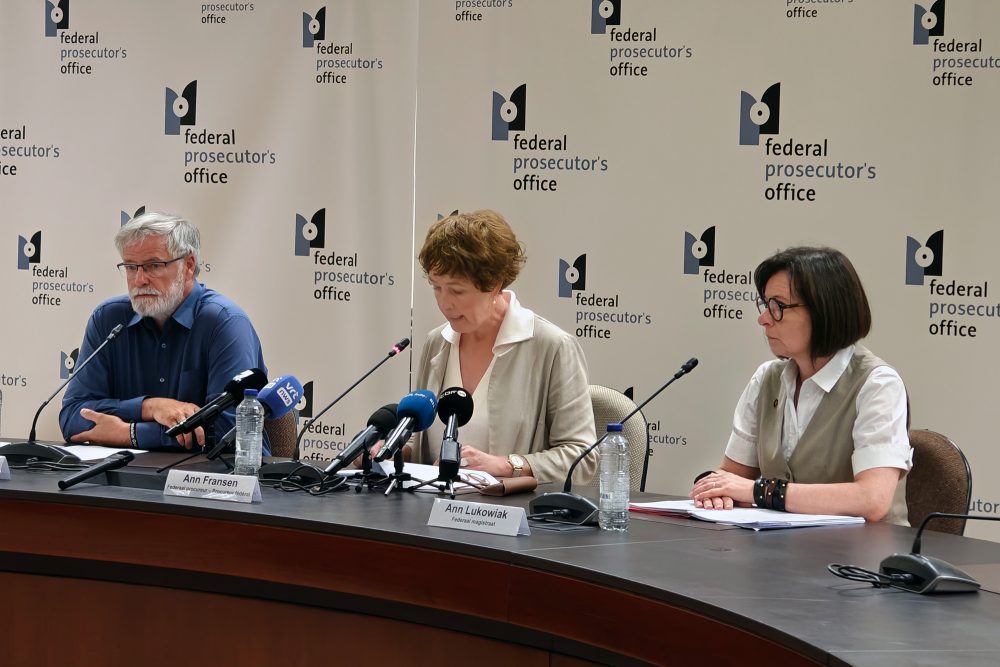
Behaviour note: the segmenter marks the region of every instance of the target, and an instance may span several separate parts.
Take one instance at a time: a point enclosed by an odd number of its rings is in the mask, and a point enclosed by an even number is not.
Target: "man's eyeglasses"
[[[802,303],[788,304],[783,303],[774,296],[766,300],[758,296],[756,303],[759,313],[763,313],[766,307],[773,321],[777,322],[782,320],[785,309],[806,306]]]
[[[166,269],[167,265],[174,263],[187,257],[187,255],[183,255],[166,261],[157,261],[147,262],[142,264],[128,263],[123,262],[116,265],[120,272],[124,272],[129,277],[135,277],[141,268],[145,275],[153,278],[162,276]]]

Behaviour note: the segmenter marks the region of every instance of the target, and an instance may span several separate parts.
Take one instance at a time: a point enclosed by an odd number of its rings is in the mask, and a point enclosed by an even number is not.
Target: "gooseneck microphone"
[[[261,369],[254,368],[242,372],[233,377],[224,387],[222,393],[194,413],[165,431],[166,436],[171,437],[192,432],[197,428],[209,424],[223,411],[241,401],[243,397],[245,389],[261,390],[268,382],[266,375]]]
[[[78,483],[85,481],[102,473],[124,467],[135,458],[131,451],[122,451],[105,458],[102,462],[98,463],[58,481],[58,486],[61,490],[65,490]]]
[[[350,464],[362,451],[370,448],[378,441],[386,438],[398,425],[397,404],[388,404],[375,411],[370,417],[367,423],[367,428],[358,434],[346,448],[341,452],[337,456],[323,472],[325,476],[333,475]]]
[[[922,521],[916,533],[910,553],[906,554],[898,553],[890,555],[881,562],[879,573],[891,579],[886,585],[917,593],[926,594],[961,592],[974,592],[980,588],[979,582],[962,570],[940,559],[922,555],[920,551],[922,534],[926,526],[931,520],[939,518],[956,518],[977,520],[1000,521],[1000,517],[953,513],[931,512]]]
[[[467,424],[473,415],[474,403],[470,394],[463,387],[452,387],[443,391],[438,398],[438,417],[446,425],[442,439],[439,461],[439,480],[452,480],[457,479],[461,465],[461,446],[458,440],[458,428]]]
[[[27,442],[14,443],[0,447],[0,455],[9,458],[12,462],[23,463],[31,459],[36,459],[40,461],[52,461],[66,463],[79,463],[79,458],[60,447],[36,442],[36,430],[37,422],[41,412],[49,403],[57,395],[113,340],[117,337],[124,328],[124,324],[118,324],[111,331],[100,345],[81,363],[74,370],[40,406],[34,416]]]
[[[575,459],[568,472],[562,492],[545,493],[529,502],[529,514],[534,516],[543,515],[549,517],[557,517],[561,522],[588,525],[597,524],[598,506],[588,498],[572,493],[572,475],[576,468],[588,454],[603,442],[607,435],[606,433]],[[699,363],[697,358],[692,357],[663,385],[617,423],[623,424],[626,422],[675,381],[692,371]]]
[[[382,447],[375,458],[375,462],[381,462],[391,457],[406,444],[413,433],[425,431],[433,422],[437,405],[437,399],[433,392],[426,390],[417,390],[406,395],[398,402],[397,413],[400,422],[387,437]]]
[[[272,480],[281,480],[293,473],[300,476],[310,476],[316,482],[321,481],[323,472],[311,466],[304,465],[300,461],[300,444],[304,435],[315,422],[389,359],[397,355],[408,347],[410,343],[410,338],[403,338],[393,346],[391,350],[369,370],[314,416],[305,423],[298,433],[291,460],[287,461],[267,463],[261,467],[259,475],[261,479]]]

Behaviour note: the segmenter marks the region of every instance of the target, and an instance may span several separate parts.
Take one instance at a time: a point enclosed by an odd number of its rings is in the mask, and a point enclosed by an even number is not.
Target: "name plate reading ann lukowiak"
[[[203,472],[193,472],[174,469],[169,471],[164,489],[164,495],[248,503],[262,501],[258,477],[253,476],[233,475]]]
[[[522,535],[531,535],[524,508],[444,499],[435,499],[427,525],[511,536]]]

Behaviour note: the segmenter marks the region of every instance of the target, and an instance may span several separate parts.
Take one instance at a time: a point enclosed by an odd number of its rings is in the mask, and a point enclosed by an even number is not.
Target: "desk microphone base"
[[[80,463],[80,459],[66,449],[58,446],[34,442],[22,442],[10,444],[0,447],[0,456],[6,457],[10,463],[19,464],[24,464],[33,459],[39,461],[69,464],[74,463]]]

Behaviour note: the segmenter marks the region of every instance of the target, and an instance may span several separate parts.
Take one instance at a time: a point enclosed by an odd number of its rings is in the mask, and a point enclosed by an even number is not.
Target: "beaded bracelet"
[[[137,448],[138,446],[137,438],[136,433],[136,422],[131,422],[129,426],[129,431],[131,443],[131,448]]]

